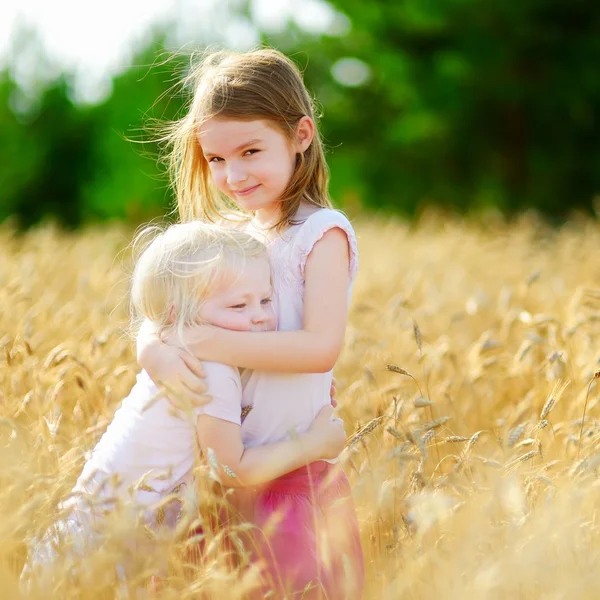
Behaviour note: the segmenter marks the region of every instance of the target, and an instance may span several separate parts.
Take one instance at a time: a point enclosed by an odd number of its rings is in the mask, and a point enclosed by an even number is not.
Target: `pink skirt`
[[[276,597],[319,598],[352,600],[361,598],[364,586],[364,562],[357,519],[350,486],[346,475],[340,467],[319,461],[290,473],[267,484],[257,495],[255,509],[255,523],[261,532],[257,541],[257,550],[264,565],[266,584],[262,593],[273,589]]]

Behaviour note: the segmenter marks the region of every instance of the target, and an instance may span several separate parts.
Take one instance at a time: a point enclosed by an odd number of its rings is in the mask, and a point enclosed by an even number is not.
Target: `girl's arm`
[[[197,358],[251,369],[295,373],[327,372],[332,369],[341,351],[346,325],[348,310],[349,265],[350,260],[347,235],[342,229],[336,227],[327,231],[314,246],[307,259],[305,271],[304,318],[303,329],[298,331],[249,333],[232,331],[204,326],[189,330],[185,342]]]
[[[199,415],[197,422],[197,434],[200,445],[205,455],[211,448],[216,455],[219,465],[218,474],[222,483],[230,487],[242,487],[258,485],[276,478],[316,460],[334,458],[343,450],[346,438],[343,427],[338,420],[331,421],[332,410],[331,406],[325,406],[319,413],[308,431],[291,440],[245,449],[242,442],[240,426],[228,421],[204,414]]]
[[[188,352],[176,346],[163,343],[149,321],[145,320],[140,329],[137,339],[137,361],[147,372],[156,385],[165,387],[169,390],[168,397],[172,403],[177,404],[178,399],[185,399],[196,405],[203,405],[210,399],[206,394],[207,386],[205,380],[205,373],[201,361],[196,358]]]
[[[138,337],[137,357],[140,364],[145,365],[145,369],[156,384],[165,387],[173,393],[166,393],[172,404],[178,407],[182,400],[190,401],[192,405],[200,406],[208,402],[212,399],[207,393],[207,385],[205,381],[205,373],[201,362],[186,351],[164,344],[156,334],[147,320],[141,327]],[[330,390],[331,403],[334,408],[338,405],[336,397],[336,381],[333,377]]]

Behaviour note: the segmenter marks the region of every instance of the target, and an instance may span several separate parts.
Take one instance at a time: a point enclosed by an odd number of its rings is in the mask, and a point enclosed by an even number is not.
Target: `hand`
[[[336,397],[336,382],[335,377],[332,377],[331,387],[330,388],[330,392],[331,404],[333,408],[337,408],[338,404]]]
[[[335,458],[341,453],[345,446],[346,440],[346,436],[341,419],[332,419],[333,414],[333,410],[332,406],[328,405],[321,409],[307,432],[308,440],[315,453],[316,460],[323,459],[331,459]]]
[[[193,406],[200,406],[210,402],[211,398],[205,394],[207,387],[204,379],[205,375],[201,362],[185,350],[173,347],[155,339],[145,346],[139,357],[140,364],[148,373],[153,382],[159,387],[166,389],[169,402],[178,409],[189,403]]]

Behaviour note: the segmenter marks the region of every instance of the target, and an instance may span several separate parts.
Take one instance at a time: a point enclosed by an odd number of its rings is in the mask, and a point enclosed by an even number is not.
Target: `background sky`
[[[244,49],[258,42],[258,34],[250,21],[232,19],[228,10],[236,4],[236,0],[103,0],[99,2],[83,2],[77,0],[4,0],[0,4],[0,63],[5,64],[9,61],[15,77],[24,88],[29,80],[35,80],[46,72],[50,78],[55,71],[66,68],[75,74],[75,86],[79,100],[91,102],[101,98],[110,91],[110,75],[127,68],[134,48],[142,43],[152,26],[170,21],[176,23],[177,39],[171,40],[175,48],[200,40],[225,43],[228,47]],[[283,29],[288,21],[293,20],[304,29],[317,32],[348,27],[348,23],[323,0],[251,0],[251,20],[267,32]],[[26,44],[14,45],[17,39],[32,39],[31,31],[36,31],[45,50],[46,64],[39,65],[39,59],[33,60]]]

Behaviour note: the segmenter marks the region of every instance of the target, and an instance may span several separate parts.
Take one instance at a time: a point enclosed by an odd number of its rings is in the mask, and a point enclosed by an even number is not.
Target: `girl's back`
[[[108,498],[116,492],[120,495],[129,493],[128,488],[140,484],[134,494],[135,501],[145,505],[150,505],[171,492],[180,484],[190,479],[194,463],[196,443],[196,421],[198,414],[205,412],[230,420],[239,422],[241,391],[238,370],[219,363],[206,363],[206,375],[211,380],[215,396],[209,407],[197,407],[188,416],[182,410],[176,410],[161,393],[145,371],[140,372],[130,393],[123,401],[106,431],[95,447],[81,474],[73,491]],[[118,482],[118,489],[114,489],[115,474]]]
[[[173,484],[182,478],[193,464],[195,431],[192,424],[182,413],[177,413],[165,398],[160,396],[159,390],[144,370],[137,375],[136,383],[115,414],[112,421],[94,449],[81,474],[74,490],[92,494],[100,493],[109,495],[113,492],[107,484],[103,489],[98,489],[111,476],[117,473],[123,490],[147,476],[140,492],[151,489],[159,495],[169,491]]]

